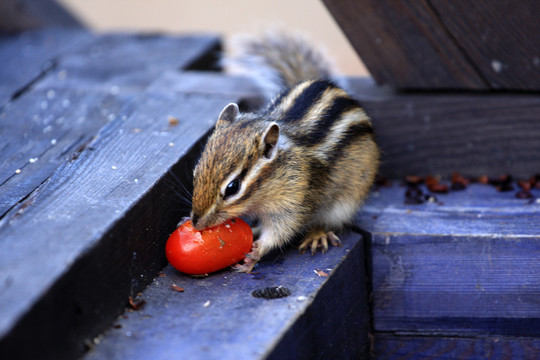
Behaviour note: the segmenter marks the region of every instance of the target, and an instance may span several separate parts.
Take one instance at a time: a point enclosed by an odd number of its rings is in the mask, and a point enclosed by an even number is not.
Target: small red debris
[[[134,301],[133,297],[129,296],[128,300],[129,302],[129,304],[134,311],[137,311],[141,309],[146,303],[146,301],[144,299],[136,302]]]
[[[422,177],[413,175],[409,175],[405,177],[405,181],[407,185],[416,185],[420,184],[424,181]]]
[[[447,193],[449,190],[448,186],[440,183],[438,178],[428,175],[425,179],[425,183],[428,188],[431,192],[438,193]]]
[[[455,171],[452,175],[451,182],[451,189],[454,190],[464,190],[469,185],[470,181],[456,172]]]
[[[325,271],[319,269],[315,269],[314,272],[320,277],[327,277],[328,275],[328,273],[324,272]]]
[[[489,179],[487,175],[483,175],[479,177],[477,181],[479,182],[477,183],[483,184],[484,184],[484,185],[489,183]]]
[[[184,292],[184,288],[180,287],[175,284],[171,284],[171,286],[175,291],[180,292]]]
[[[175,117],[171,116],[168,117],[168,122],[170,126],[177,126],[179,123],[179,119]]]

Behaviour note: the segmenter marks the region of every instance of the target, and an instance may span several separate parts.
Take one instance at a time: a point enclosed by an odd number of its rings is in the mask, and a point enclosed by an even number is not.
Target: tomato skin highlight
[[[172,266],[181,272],[192,275],[198,275],[205,274],[217,271],[232,265],[243,259],[247,253],[251,251],[253,243],[253,237],[252,230],[246,222],[239,218],[235,218],[215,227],[210,228],[199,231],[193,228],[191,221],[190,219],[181,225],[172,233],[167,241],[165,249],[167,259]]]

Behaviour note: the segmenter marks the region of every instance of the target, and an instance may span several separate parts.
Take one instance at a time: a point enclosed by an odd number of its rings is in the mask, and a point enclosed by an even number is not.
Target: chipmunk
[[[274,248],[283,247],[298,236],[303,238],[299,248],[302,252],[309,248],[314,254],[320,246],[325,253],[329,241],[334,247],[341,244],[334,232],[339,230],[352,219],[366,198],[374,181],[379,161],[379,151],[374,139],[374,131],[370,120],[357,101],[330,80],[330,71],[321,55],[312,49],[302,40],[283,34],[268,34],[245,42],[241,62],[267,73],[274,71],[272,82],[284,88],[263,110],[252,113],[241,113],[235,103],[228,104],[219,115],[216,125],[194,170],[194,185],[191,218],[193,226],[199,230],[217,225],[233,217],[245,216],[259,220],[258,238],[244,260],[232,267],[237,271],[250,272],[258,260]]]

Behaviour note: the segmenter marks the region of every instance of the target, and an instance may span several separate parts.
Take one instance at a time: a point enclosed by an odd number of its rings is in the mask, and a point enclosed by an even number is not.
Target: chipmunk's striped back
[[[272,119],[280,125],[282,131],[295,145],[304,147],[311,152],[316,153],[318,158],[328,163],[335,161],[341,152],[347,145],[365,135],[373,136],[373,129],[369,118],[356,100],[352,98],[342,89],[336,86],[333,82],[326,80],[309,80],[283,91],[272,100],[261,116],[268,119]]]

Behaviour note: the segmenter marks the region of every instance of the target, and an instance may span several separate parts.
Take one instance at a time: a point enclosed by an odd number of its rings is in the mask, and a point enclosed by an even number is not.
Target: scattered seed
[[[314,271],[316,275],[317,274],[320,277],[327,277],[328,275],[329,274],[319,269],[315,269]]]
[[[134,311],[137,311],[141,309],[146,303],[146,301],[144,299],[136,302],[131,295],[128,299],[129,304]]]
[[[454,190],[464,190],[469,185],[470,181],[456,172],[455,171],[452,175],[451,182],[451,189]]]
[[[521,180],[519,181],[518,182],[518,186],[524,191],[530,191],[531,189],[531,183],[529,181]]]
[[[175,284],[171,284],[171,286],[175,291],[180,292],[184,292],[184,288],[180,287]]]
[[[423,181],[422,177],[413,175],[409,175],[405,177],[405,181],[407,185],[418,185],[422,183]]]
[[[429,189],[431,192],[438,193],[447,193],[449,190],[448,185],[444,184],[435,184],[431,186],[430,185]]]
[[[483,175],[481,176],[477,179],[478,183],[483,184],[487,184],[489,183],[489,179],[487,175]]]
[[[168,117],[168,122],[170,126],[177,126],[179,123],[179,119],[175,117],[171,116]]]

